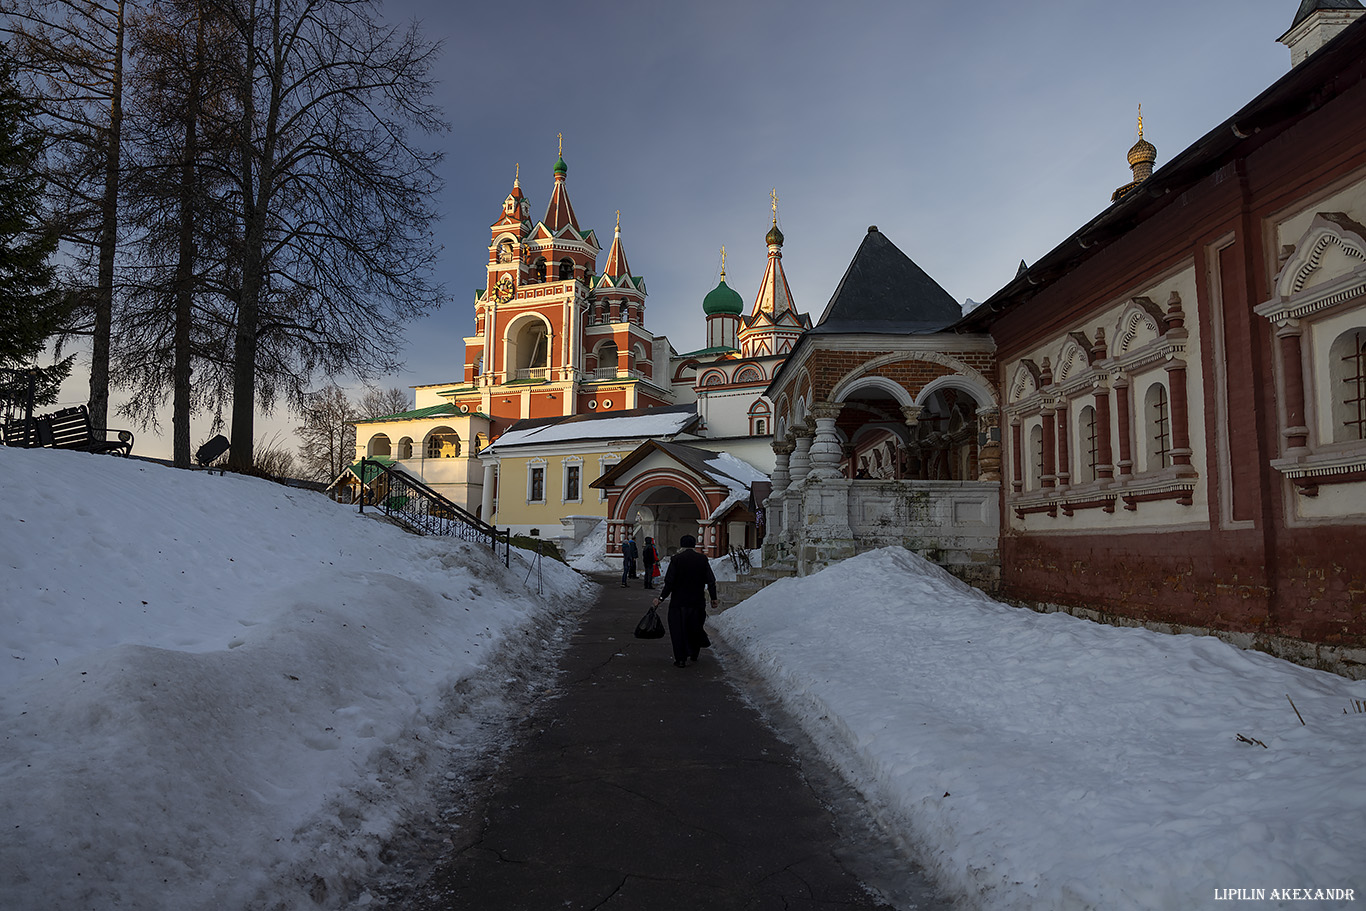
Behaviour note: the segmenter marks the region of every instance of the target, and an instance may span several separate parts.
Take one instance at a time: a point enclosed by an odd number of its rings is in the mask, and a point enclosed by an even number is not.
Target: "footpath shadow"
[[[728,682],[726,669],[708,649],[694,666],[674,668],[668,639],[638,641],[631,634],[653,595],[638,582],[623,590],[617,578],[601,575],[601,596],[583,616],[565,651],[552,699],[543,699],[479,796],[457,816],[450,848],[423,881],[383,904],[412,911],[585,909],[815,911],[949,907],[917,873],[913,900],[904,891],[889,905],[860,883],[855,856],[868,838],[867,826],[829,808],[841,801],[817,792],[796,751],[768,726],[753,703]],[[892,850],[875,852],[876,863],[906,864]]]

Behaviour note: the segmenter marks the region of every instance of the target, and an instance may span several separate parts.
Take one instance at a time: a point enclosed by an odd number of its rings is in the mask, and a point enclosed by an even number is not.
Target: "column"
[[[795,447],[789,462],[789,467],[791,478],[791,483],[799,483],[807,477],[811,467],[811,463],[809,454],[812,442],[812,429],[804,423],[796,426],[790,431]]]
[[[1001,470],[1002,464],[999,425],[999,412],[994,408],[985,408],[978,411],[979,441],[979,473],[978,480],[986,482],[1000,482],[1002,478]]]
[[[908,428],[907,447],[908,455],[914,462],[907,475],[908,480],[923,479],[925,475],[926,461],[918,440],[919,417],[923,410],[922,406],[912,405],[900,407]]]
[[[1173,359],[1166,366],[1168,381],[1172,445],[1170,453],[1173,465],[1183,474],[1190,471],[1192,453],[1190,445],[1187,391],[1187,366],[1183,360]]]
[[[1303,374],[1302,329],[1298,320],[1288,320],[1275,332],[1282,354],[1283,386],[1287,425],[1283,433],[1286,444],[1286,455],[1306,452],[1308,432],[1305,417],[1305,390]]]
[[[1114,474],[1113,456],[1111,442],[1110,411],[1109,389],[1099,388],[1093,393],[1097,440],[1096,481],[1112,481]]]
[[[1069,438],[1067,417],[1068,413],[1068,404],[1064,400],[1056,411],[1057,487],[1065,487],[1070,484]]]
[[[1040,483],[1041,488],[1052,488],[1056,486],[1055,449],[1055,422],[1054,413],[1051,408],[1045,408],[1041,415],[1042,431],[1042,459]]]
[[[790,485],[789,460],[795,448],[792,442],[784,440],[772,443],[771,447],[775,455],[776,461],[774,470],[771,477],[773,494],[780,493]]]
[[[1012,457],[1012,489],[1015,494],[1023,491],[1023,460],[1022,425],[1019,416],[1011,419]]]
[[[494,500],[497,472],[496,462],[491,458],[483,462],[483,483],[481,499],[481,518],[492,526],[494,517]]]
[[[1116,412],[1118,427],[1118,448],[1119,452],[1118,473],[1121,478],[1132,475],[1131,440],[1129,382],[1127,378],[1122,377],[1114,382],[1116,402]]]
[[[816,427],[809,454],[811,465],[808,477],[820,479],[836,479],[840,477],[839,466],[842,455],[842,449],[836,429],[836,423],[842,407],[839,403],[822,402],[811,408]]]

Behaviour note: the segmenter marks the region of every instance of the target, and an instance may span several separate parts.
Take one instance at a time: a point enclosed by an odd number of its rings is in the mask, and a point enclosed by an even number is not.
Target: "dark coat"
[[[710,647],[710,642],[703,625],[706,616],[705,599],[708,594],[713,601],[717,598],[716,580],[707,557],[693,550],[683,549],[674,555],[664,576],[664,583],[659,595],[660,601],[673,595],[669,603],[668,624],[675,661],[698,657],[699,648]]]

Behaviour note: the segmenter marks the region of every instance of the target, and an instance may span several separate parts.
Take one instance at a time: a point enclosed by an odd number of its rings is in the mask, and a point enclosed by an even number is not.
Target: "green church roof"
[[[703,302],[704,313],[708,316],[723,314],[731,314],[738,315],[743,312],[744,304],[740,295],[728,286],[722,278],[718,286],[706,295]]]

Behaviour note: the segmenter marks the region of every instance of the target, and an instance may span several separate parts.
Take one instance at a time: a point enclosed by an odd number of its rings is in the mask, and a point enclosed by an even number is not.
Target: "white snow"
[[[542,561],[543,598],[521,583],[527,564],[515,549],[511,571],[482,546],[413,536],[321,497],[254,479],[177,471],[138,461],[76,453],[0,448],[7,500],[0,518],[0,795],[0,904],[7,909],[72,908],[206,909],[314,907],[310,893],[334,907],[350,885],[373,870],[380,841],[455,754],[483,736],[462,720],[484,685],[506,688],[517,663],[537,663],[549,647],[534,630],[593,598],[579,575],[555,561]]]
[[[604,519],[571,550],[566,555],[566,560],[571,567],[583,573],[606,572],[621,572],[621,566],[619,562],[614,565],[606,559],[606,545],[608,533],[608,522]]]
[[[713,620],[727,642],[750,659],[831,759],[920,848],[929,870],[951,891],[983,909],[1157,909],[1301,907],[1303,898],[1271,898],[1273,889],[1353,889],[1356,903],[1366,899],[1366,715],[1353,712],[1353,700],[1366,699],[1366,685],[1232,647],[1216,639],[1109,627],[1058,613],[1043,614],[999,604],[904,549],[890,548],[859,556],[806,578],[779,581]],[[1219,898],[1219,890],[1266,890],[1262,901]],[[1360,907],[1352,902],[1320,900],[1311,907]]]
[[[542,597],[520,553],[509,570],[477,546],[415,537],[318,496],[250,479],[190,473],[112,457],[0,448],[7,497],[0,524],[0,907],[18,909],[301,909],[363,905],[382,841],[442,784],[454,760],[489,746],[472,704],[511,696],[521,669],[556,657],[543,631],[592,598],[594,591],[558,561],[541,561]],[[1162,635],[1003,606],[903,550],[886,548],[802,579],[782,580],[712,620],[724,640],[760,669],[828,757],[902,834],[961,907],[989,909],[1158,909],[1299,907],[1297,901],[1220,899],[1221,890],[1350,889],[1366,901],[1366,715],[1353,710],[1366,686],[1198,637]],[[602,528],[582,541],[582,565],[593,570],[605,540]],[[1356,907],[1353,902],[1313,901],[1312,907]]]
[[[485,450],[490,451],[525,445],[542,445],[567,441],[590,440],[636,440],[661,437],[666,438],[677,433],[696,417],[696,412],[669,410],[657,413],[616,417],[607,417],[558,422],[524,430],[513,430],[502,435]]]
[[[734,504],[748,500],[753,483],[769,480],[768,475],[746,462],[726,452],[722,452],[704,462],[708,469],[716,478],[727,485],[728,495],[707,518],[707,522],[725,514]]]

